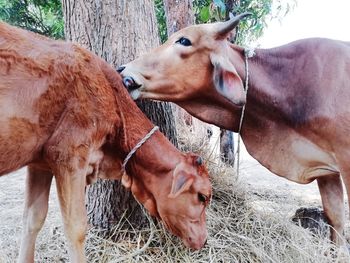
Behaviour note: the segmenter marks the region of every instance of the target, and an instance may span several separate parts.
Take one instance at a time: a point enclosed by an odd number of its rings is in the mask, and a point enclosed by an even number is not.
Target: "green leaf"
[[[210,18],[210,15],[209,6],[206,6],[202,8],[199,15],[200,15],[200,20],[205,23],[206,22],[208,22]]]
[[[64,34],[63,17],[60,0],[0,0],[0,20],[3,20],[9,23],[38,33],[56,38],[63,38]]]

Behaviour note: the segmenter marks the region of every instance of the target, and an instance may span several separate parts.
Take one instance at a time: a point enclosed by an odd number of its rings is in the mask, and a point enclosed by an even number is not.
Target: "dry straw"
[[[202,137],[195,132],[190,131],[188,127],[183,126],[179,134],[186,135],[181,137],[181,142],[186,150],[198,152],[206,159],[212,179],[214,194],[207,213],[209,236],[207,247],[199,251],[191,251],[185,248],[178,239],[172,236],[159,224],[154,224],[151,219],[149,229],[131,231],[120,230],[120,224],[126,224],[128,220],[121,221],[107,240],[99,237],[97,230],[90,230],[87,247],[89,262],[212,262],[274,262],[278,263],[285,262],[313,262],[317,263],[342,262],[350,262],[348,250],[340,250],[329,242],[322,234],[316,235],[300,227],[293,224],[285,214],[271,213],[263,213],[252,205],[251,194],[245,184],[237,180],[234,169],[226,166],[220,162],[205,139],[205,131]],[[148,248],[144,249],[146,243]]]

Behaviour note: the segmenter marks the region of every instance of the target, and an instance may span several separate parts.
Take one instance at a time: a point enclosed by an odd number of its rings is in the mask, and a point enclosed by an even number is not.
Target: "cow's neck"
[[[135,153],[127,164],[127,171],[132,177],[132,181],[131,190],[136,197],[154,216],[158,216],[155,201],[162,195],[170,193],[172,178],[172,173],[176,166],[181,160],[183,156],[179,152],[166,138],[161,132],[156,131]],[[120,90],[117,103],[121,112],[120,117],[122,122],[121,132],[120,136],[116,136],[116,140],[120,140],[120,146],[124,153],[122,158],[134,148],[137,143],[145,137],[145,136],[154,126],[145,116],[132,100],[125,90]]]
[[[125,89],[119,91],[118,99],[117,103],[120,110],[120,133],[117,140],[120,140],[120,146],[123,150],[125,155],[129,153],[152,129],[155,125],[146,117],[131,98]],[[175,166],[178,161],[175,157],[180,154],[175,147],[169,142],[161,132],[157,131],[135,152],[135,157],[142,155],[142,160],[152,161],[144,165],[146,169],[147,167],[151,168],[166,169],[168,165],[170,167]],[[170,159],[168,156],[174,157]],[[166,167],[162,167],[161,163]]]
[[[182,155],[178,152],[174,146],[167,140],[163,134],[157,131],[137,150],[127,166],[127,170],[130,175],[132,175],[131,182],[131,191],[138,201],[142,203],[150,213],[152,216],[159,217],[158,203],[166,197],[170,192],[173,178],[172,174],[176,166],[180,161]],[[128,136],[128,144],[133,146],[147,134],[152,127],[148,128],[150,123],[137,123],[138,126],[143,127],[142,132],[138,132],[136,136]],[[132,117],[130,120],[134,126],[135,124]]]
[[[271,158],[271,154],[277,153],[283,151],[282,147],[288,146],[289,142],[288,139],[294,136],[299,136],[295,129],[304,121],[303,110],[300,112],[292,112],[298,108],[298,101],[302,98],[302,94],[295,94],[298,90],[295,85],[300,85],[300,74],[295,74],[299,65],[302,65],[304,61],[304,51],[291,47],[283,47],[275,49],[265,50],[257,49],[254,57],[248,59],[249,67],[249,86],[245,111],[241,135],[247,149],[250,154],[267,168],[277,173],[284,173],[283,168],[276,166],[275,160],[279,158]],[[245,72],[244,53],[242,49],[236,46],[232,46],[233,49],[232,60],[243,81],[245,78]],[[234,128],[237,132],[238,123],[235,123]],[[240,116],[240,111],[235,113]]]

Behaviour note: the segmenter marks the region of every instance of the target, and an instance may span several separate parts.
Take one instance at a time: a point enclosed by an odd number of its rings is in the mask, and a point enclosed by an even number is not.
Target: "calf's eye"
[[[203,203],[206,203],[208,199],[209,198],[205,195],[201,193],[198,193],[198,200]]]
[[[191,46],[192,44],[190,40],[184,37],[180,37],[182,38],[178,39],[175,43],[185,46]]]

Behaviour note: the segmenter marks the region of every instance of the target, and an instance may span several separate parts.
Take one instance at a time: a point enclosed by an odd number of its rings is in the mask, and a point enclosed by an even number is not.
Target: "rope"
[[[122,166],[122,172],[124,172],[126,171],[126,167],[127,163],[136,151],[152,136],[159,128],[158,126],[154,126],[151,131],[148,132],[143,139],[141,139],[129,153],[124,160]]]
[[[253,57],[255,54],[255,53],[254,49],[246,49],[244,50],[245,64],[245,79],[244,90],[246,97],[247,95],[247,94],[249,86],[249,68],[248,59]],[[243,106],[241,115],[240,120],[238,132],[237,152],[237,177],[239,177],[240,165],[240,150],[241,136],[241,132],[244,116],[246,106],[246,102]]]
[[[149,237],[147,241],[143,246],[142,248],[136,250],[128,255],[126,255],[118,259],[116,262],[123,262],[135,257],[141,254],[148,248],[150,244],[153,239],[155,230],[155,226],[152,219],[148,213],[145,210],[142,204],[135,198],[136,201],[140,207],[144,215],[145,215],[149,222],[151,232]],[[123,174],[126,170],[126,166],[128,162],[136,151],[159,129],[159,127],[158,126],[154,126],[135,146],[129,153],[124,160],[122,166],[122,172]]]

